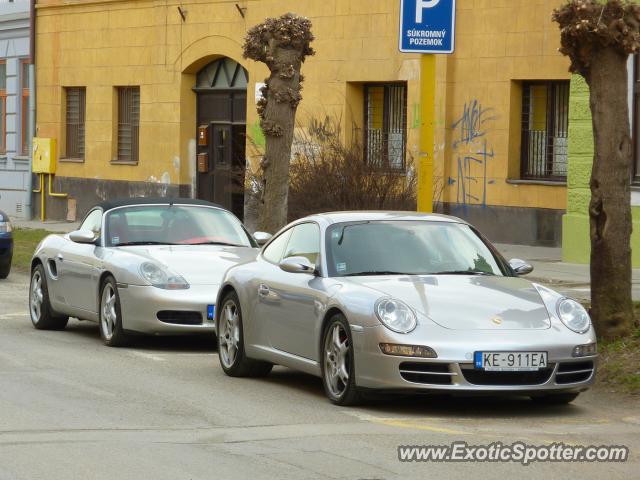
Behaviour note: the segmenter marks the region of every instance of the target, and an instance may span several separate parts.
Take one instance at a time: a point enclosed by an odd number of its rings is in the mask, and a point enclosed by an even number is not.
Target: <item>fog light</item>
[[[395,356],[415,357],[430,358],[437,358],[437,353],[431,348],[426,346],[408,345],[403,345],[384,343],[379,344],[381,351],[385,354]]]
[[[581,357],[592,356],[597,353],[597,343],[593,343],[584,345],[579,345],[573,348],[572,357]]]

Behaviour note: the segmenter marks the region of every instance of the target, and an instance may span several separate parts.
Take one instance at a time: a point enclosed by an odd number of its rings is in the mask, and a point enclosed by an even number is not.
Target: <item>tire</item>
[[[531,399],[533,402],[543,405],[561,405],[568,404],[575,400],[579,395],[579,393],[566,393],[562,394],[553,394],[538,396],[532,396]]]
[[[233,377],[263,377],[269,374],[273,367],[271,363],[255,360],[246,356],[244,345],[242,314],[239,300],[236,293],[232,291],[223,298],[217,319],[216,329],[218,342],[218,353],[220,364],[226,375]]]
[[[121,306],[116,282],[113,276],[107,276],[104,280],[100,288],[99,307],[99,325],[101,337],[105,345],[112,347],[119,347],[126,346],[129,340],[128,336],[124,333],[122,322]]]
[[[341,313],[331,318],[324,329],[322,340],[321,361],[322,379],[326,395],[332,403],[342,406],[353,406],[362,403],[363,398],[355,383],[355,365],[354,352],[350,328],[346,319]]]
[[[9,262],[5,264],[0,264],[0,279],[6,279],[8,276],[11,270],[11,260],[9,260]]]
[[[69,317],[58,314],[52,308],[50,302],[47,284],[47,280],[44,268],[40,263],[32,271],[31,280],[29,290],[29,312],[32,323],[35,328],[41,330],[63,330],[68,323]]]

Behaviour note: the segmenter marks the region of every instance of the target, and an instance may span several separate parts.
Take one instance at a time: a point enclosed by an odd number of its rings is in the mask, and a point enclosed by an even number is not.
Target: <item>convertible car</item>
[[[528,396],[539,403],[569,403],[593,383],[596,366],[596,337],[587,312],[579,303],[545,287],[518,277],[532,271],[532,267],[521,260],[505,261],[495,248],[470,225],[453,217],[412,213],[348,212],[310,216],[286,226],[265,246],[256,260],[233,267],[226,274],[218,295],[216,316],[220,363],[229,376],[266,376],[276,363],[322,377],[326,394],[336,405],[356,404],[366,391],[515,394]]]
[[[37,248],[32,259],[29,304],[32,323],[38,329],[65,329],[69,316],[98,322],[104,343],[110,346],[124,346],[131,332],[151,334],[209,333],[215,331],[214,314],[217,291],[225,271],[233,265],[252,260],[258,253],[258,243],[267,241],[270,235],[257,232],[253,238],[237,218],[227,210],[208,202],[184,199],[134,199],[103,202],[90,210],[82,222],[79,230],[65,235],[51,235],[45,238]]]

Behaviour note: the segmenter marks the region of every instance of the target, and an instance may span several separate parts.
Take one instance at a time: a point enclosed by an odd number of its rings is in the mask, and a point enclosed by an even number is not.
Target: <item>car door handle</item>
[[[260,284],[258,288],[258,292],[261,297],[268,297],[270,294],[270,290],[268,286],[263,284]]]
[[[57,259],[61,262],[65,261],[64,260],[64,256],[63,255],[59,253],[57,256]]]

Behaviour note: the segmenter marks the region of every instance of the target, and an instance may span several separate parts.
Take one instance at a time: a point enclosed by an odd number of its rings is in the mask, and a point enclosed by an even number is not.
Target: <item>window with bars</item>
[[[84,87],[65,87],[66,101],[66,158],[73,159],[84,160],[85,150],[85,122],[86,100],[86,91]]]
[[[370,84],[364,86],[364,101],[365,119],[364,139],[365,157],[368,164],[374,168],[401,170],[405,168],[406,146],[407,104],[407,91],[406,84],[399,83],[391,84]]]
[[[22,119],[21,132],[21,151],[22,155],[29,155],[29,143],[30,123],[29,100],[29,60],[24,58],[21,62],[21,115]]]
[[[523,87],[522,118],[522,127],[521,178],[563,182],[566,181],[568,156],[568,131],[569,81],[545,81],[543,82],[524,82]]]
[[[6,60],[0,60],[0,136],[0,153],[6,153]]]
[[[117,94],[118,107],[117,146],[117,162],[137,163],[139,158],[139,132],[140,110],[140,87],[117,87]]]

